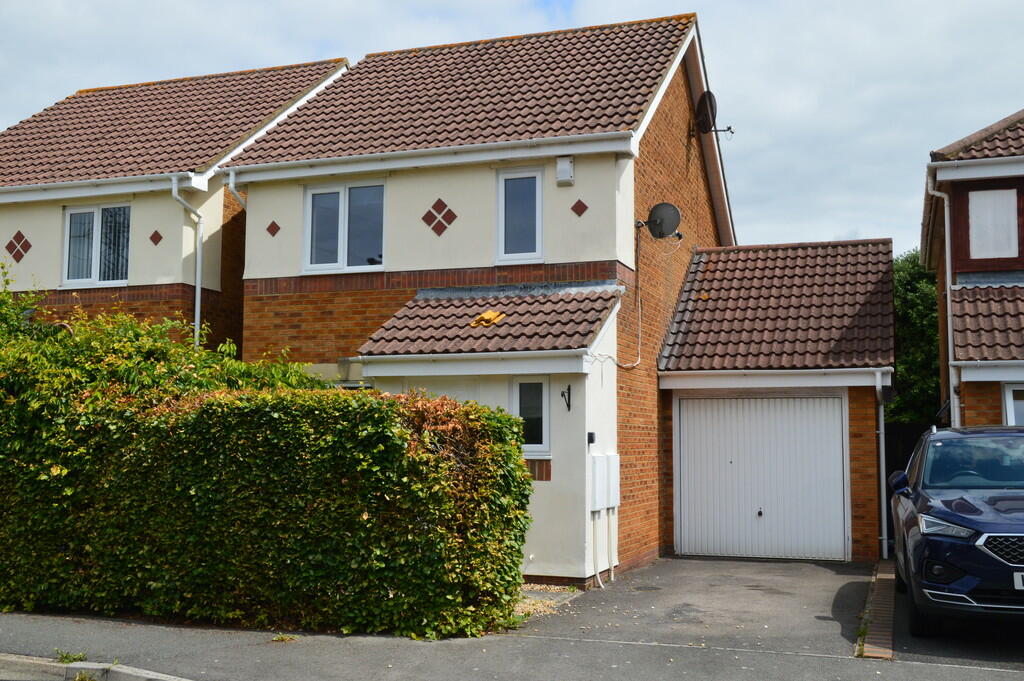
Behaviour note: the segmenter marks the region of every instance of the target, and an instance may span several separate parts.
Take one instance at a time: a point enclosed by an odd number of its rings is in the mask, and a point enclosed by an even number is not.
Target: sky
[[[736,134],[721,139],[738,241],[743,244],[892,237],[897,254],[918,246],[927,154],[1024,107],[1019,91],[1024,3],[1019,0],[892,0],[886,1],[652,0],[363,0],[219,1],[0,0],[0,128],[8,127],[81,88],[261,67],[342,56],[354,63],[369,52],[662,16],[697,11],[710,83],[718,101],[719,125],[732,125]]]

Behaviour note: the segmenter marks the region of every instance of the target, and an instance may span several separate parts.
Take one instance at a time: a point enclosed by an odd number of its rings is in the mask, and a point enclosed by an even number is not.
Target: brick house
[[[349,69],[344,60],[111,89],[106,102],[80,93],[0,135],[0,204],[0,229],[11,234],[7,252],[20,286],[48,289],[51,303],[65,304],[73,292],[100,310],[115,297],[142,314],[193,313],[195,234],[184,206],[175,205],[170,185],[214,205],[201,246],[221,268],[201,275],[202,319],[231,318],[214,335],[239,338],[245,360],[282,350],[343,387],[369,385],[391,392],[422,389],[501,407],[524,418],[527,462],[535,481],[523,571],[531,578],[582,583],[674,553],[866,559],[878,553],[878,399],[892,365],[891,246],[885,242],[737,248],[716,132],[699,132],[694,103],[708,88],[695,14],[641,21],[372,54]],[[686,541],[709,527],[687,524],[716,514],[683,509],[694,488],[731,478],[688,476],[690,399],[739,396],[754,418],[718,434],[745,432],[757,421],[812,428],[828,445],[808,440],[787,466],[811,465],[820,453],[829,464],[812,470],[827,480],[815,502],[786,512],[831,519],[815,546],[798,549],[754,546],[697,550]],[[223,136],[187,158],[165,162],[156,128],[148,144],[70,179],[48,170],[55,159],[22,170],[15,160],[20,127],[63,106],[82,131],[113,106],[141,114],[162,110],[152,102],[196,102],[194,120],[224,117],[196,136]],[[715,355],[707,330],[690,326],[694,296],[712,295],[707,273],[721,266],[760,308],[777,313],[770,333],[785,335],[784,354],[747,352],[753,364],[679,364],[679,349],[702,347]],[[68,281],[70,242],[80,230],[77,205],[104,225],[104,207],[122,200],[132,206],[127,281]],[[678,238],[657,238],[641,225],[654,205],[665,201],[681,209]],[[252,89],[265,108],[242,123],[223,102]],[[749,328],[712,325],[723,348],[751,344]],[[792,539],[796,524],[774,525],[778,507],[768,506],[759,533]],[[147,196],[162,202],[159,220],[135,207]],[[763,463],[782,446],[754,442],[752,451]],[[167,111],[148,119],[176,131],[182,122]],[[758,291],[751,283],[769,264],[777,274]],[[768,305],[780,287],[793,287],[788,305]],[[181,248],[156,253],[155,231]],[[49,211],[30,221],[21,211],[38,203]],[[822,333],[808,333],[807,319],[824,324]],[[273,98],[270,82],[289,74]],[[804,408],[798,413],[771,411],[781,405]],[[113,140],[129,118],[104,133]],[[220,225],[219,250],[209,225]]]
[[[191,321],[198,318],[211,326],[211,345],[226,338],[241,339],[241,273],[246,228],[236,200],[224,190],[219,168],[250,140],[347,68],[345,59],[121,86],[81,90],[0,133],[0,240],[15,290],[42,289],[47,295],[42,304],[62,315],[76,305],[91,313],[114,306],[149,317],[183,316]]]
[[[1024,111],[1018,112],[932,153],[928,166],[921,240],[921,262],[936,274],[943,401],[948,404],[951,426],[1024,425],[1024,219]]]

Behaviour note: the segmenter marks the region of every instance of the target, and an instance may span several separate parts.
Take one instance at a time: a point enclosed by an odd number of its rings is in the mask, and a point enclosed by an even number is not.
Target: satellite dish
[[[717,111],[717,105],[716,98],[709,89],[700,95],[695,108],[696,127],[702,134],[706,134],[715,130]]]
[[[674,235],[681,238],[677,230],[681,220],[680,210],[674,205],[670,203],[659,203],[652,207],[646,221],[638,221],[637,227],[646,226],[653,237],[659,239]]]

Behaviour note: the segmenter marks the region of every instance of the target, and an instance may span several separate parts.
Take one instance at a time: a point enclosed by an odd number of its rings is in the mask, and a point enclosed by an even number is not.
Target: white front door
[[[677,506],[677,548],[681,554],[727,556],[848,560],[846,441],[843,397],[838,396],[687,398],[679,400],[679,498]]]

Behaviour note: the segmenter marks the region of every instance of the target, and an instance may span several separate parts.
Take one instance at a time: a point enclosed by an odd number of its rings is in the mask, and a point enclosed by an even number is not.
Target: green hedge
[[[124,314],[72,320],[73,335],[19,322],[19,315],[5,314],[0,294],[0,539],[0,608],[86,610],[106,614],[139,610],[149,615],[247,625],[343,631],[387,631],[416,636],[475,635],[509,622],[518,592],[530,483],[521,455],[521,422],[505,413],[447,399],[321,389],[295,365],[279,362],[247,364],[179,342],[181,326],[139,322]]]

